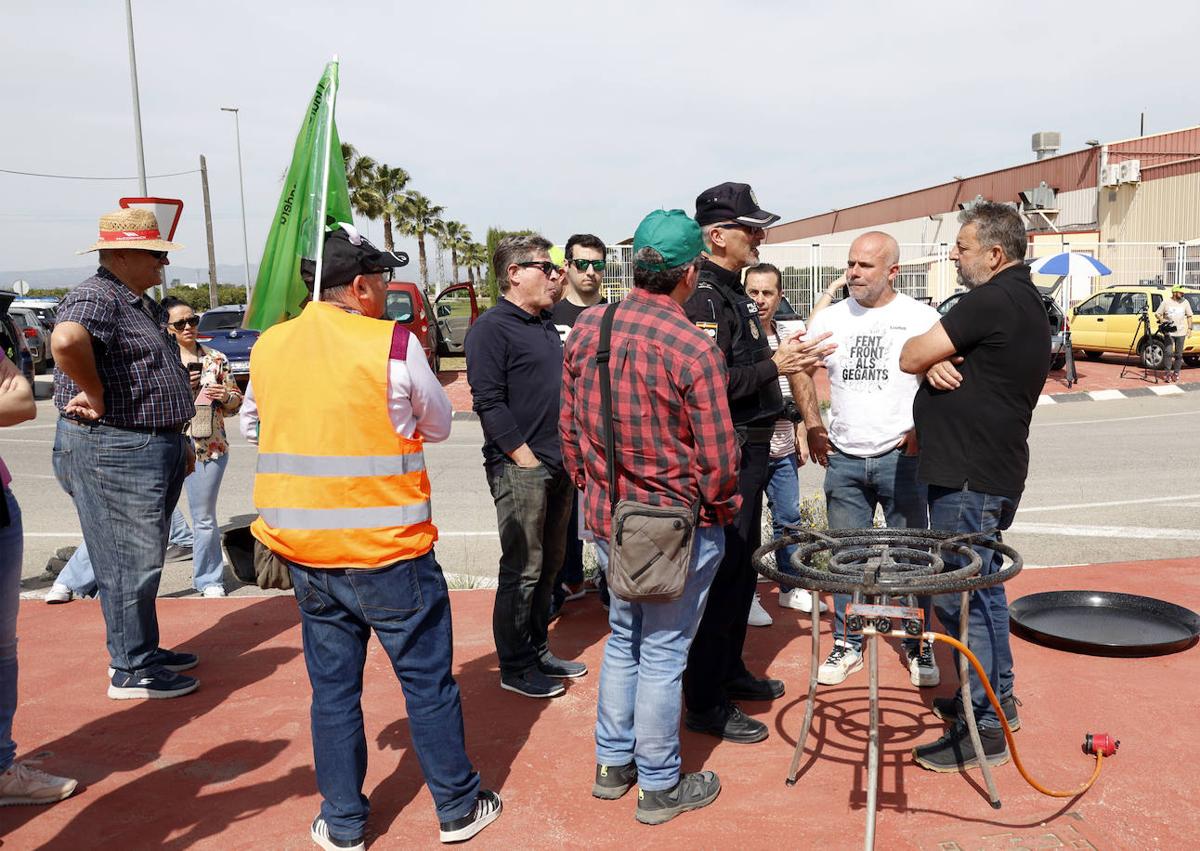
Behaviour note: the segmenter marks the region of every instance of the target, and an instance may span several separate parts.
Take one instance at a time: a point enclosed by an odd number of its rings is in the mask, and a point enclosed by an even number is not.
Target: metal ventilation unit
[[[1036,155],[1036,159],[1040,160],[1046,157],[1055,155],[1061,146],[1061,133],[1056,131],[1043,131],[1032,134],[1032,149]]]

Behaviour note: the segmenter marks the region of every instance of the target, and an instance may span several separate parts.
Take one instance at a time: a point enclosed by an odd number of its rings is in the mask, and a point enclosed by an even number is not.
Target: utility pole
[[[240,143],[240,129],[239,108],[221,108],[221,111],[232,112],[235,118],[235,127],[238,164],[239,185],[241,204],[245,271],[246,289],[246,303],[248,308],[251,298],[251,286],[249,262],[244,193],[244,184],[242,168],[242,159]]]
[[[217,275],[209,190],[206,162],[204,155],[200,155],[200,166],[203,196],[209,267],[209,294],[210,308],[216,308],[219,304]]]

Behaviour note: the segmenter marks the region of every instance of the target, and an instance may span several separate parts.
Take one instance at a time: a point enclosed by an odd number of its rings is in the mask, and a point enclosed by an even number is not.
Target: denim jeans
[[[518,674],[532,668],[549,655],[547,631],[553,583],[562,562],[568,532],[567,525],[576,491],[565,472],[553,472],[543,465],[525,469],[509,462],[488,474],[490,489],[495,502],[501,546],[497,592],[493,612],[493,629],[501,675]]]
[[[970,597],[967,645],[977,658],[1000,700],[1011,696],[1014,688],[1013,663],[1009,633],[1009,617],[1006,594],[1002,584],[972,592]],[[997,541],[1002,540],[1001,532],[1011,526],[1020,500],[970,490],[966,487],[955,489],[929,485],[930,526],[935,530],[989,532]],[[937,595],[934,600],[938,618],[948,635],[960,639],[961,593]],[[987,698],[982,684],[972,666],[970,673],[972,701],[975,717],[980,728],[1000,728],[999,719]],[[1003,569],[1003,556],[985,548],[975,547],[984,564],[979,575],[989,575]],[[946,563],[957,567],[966,563],[966,557],[946,555]]]
[[[828,525],[830,529],[863,529],[872,527],[877,505],[882,506],[887,526],[891,528],[928,529],[928,507],[925,486],[917,480],[918,456],[908,456],[898,448],[883,455],[867,458],[850,455],[831,449],[824,482]],[[862,635],[847,635],[845,627],[845,607],[852,601],[849,594],[834,594],[834,638],[861,652]],[[918,597],[915,604],[924,610],[926,629],[932,622],[932,603],[930,597]]]
[[[53,455],[54,472],[61,486],[72,497],[92,562],[107,630],[107,644],[113,667],[124,672],[139,672],[150,666],[159,641],[156,602],[171,517],[182,487],[185,467],[185,435],[137,431],[96,424],[82,424],[61,417],[57,424]]]
[[[23,551],[23,529],[21,512],[16,497],[5,487],[2,499],[6,498],[11,521],[9,525],[0,529],[0,772],[6,771],[12,764],[17,747],[11,737],[18,696],[17,623]]]
[[[370,805],[361,791],[367,768],[367,748],[361,705],[363,677],[368,641],[373,631],[402,686],[412,744],[441,821],[459,818],[471,812],[481,783],[467,756],[459,688],[451,674],[453,642],[452,621],[446,581],[432,552],[378,569],[324,569],[289,565],[300,612],[304,656],[312,690],[311,731],[318,788],[322,796],[321,814],[335,839],[356,839],[363,835]]]
[[[598,764],[618,767],[636,761],[639,788],[650,792],[671,789],[678,783],[681,763],[679,731],[682,680],[690,646],[703,613],[711,584],[724,550],[724,530],[719,527],[699,527],[696,532],[691,565],[682,597],[667,603],[629,603],[612,594],[610,599],[609,620],[611,634],[606,644],[600,679],[596,733]],[[608,570],[608,541],[596,539],[602,569]]]
[[[61,584],[69,588],[78,596],[95,596],[97,592],[94,571],[85,540],[76,549],[56,579],[56,584]],[[180,509],[176,507],[171,515],[168,544],[192,549],[195,538]]]
[[[785,527],[798,527],[801,522],[799,507],[798,461],[796,454],[792,453],[781,458],[770,458],[768,466],[768,476],[765,492],[772,519],[773,541],[794,532]],[[779,571],[795,575],[791,560],[796,548],[795,544],[776,550],[775,558]],[[782,591],[791,590],[792,586],[780,585]]]
[[[194,537],[193,560],[193,583],[198,592],[210,586],[223,586],[223,560],[221,546],[221,535],[216,516],[216,508],[218,492],[229,457],[227,453],[215,459],[197,463],[194,472],[185,479],[184,485],[193,522]]]
[[[572,493],[571,512],[568,520],[564,553],[560,570],[554,580],[552,595],[560,606],[567,594],[562,588],[562,584],[577,585],[584,581],[583,542],[578,533],[579,523],[579,493]]]

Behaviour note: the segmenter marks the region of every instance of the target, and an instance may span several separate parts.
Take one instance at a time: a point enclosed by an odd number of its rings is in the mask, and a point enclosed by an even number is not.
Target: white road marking
[[[1038,523],[1014,523],[1009,531],[1019,534],[1050,535],[1065,537],[1082,537],[1163,540],[1200,541],[1200,530],[1188,529],[1175,529],[1156,527],[1096,526]]]
[[[1196,417],[1198,413],[1194,411],[1174,412],[1169,413],[1123,417],[1055,422],[1033,422],[1032,426],[1048,427],[1078,425],[1091,425],[1103,423],[1118,422],[1184,416]]]
[[[1100,401],[1122,399],[1126,398],[1124,394],[1119,390],[1115,389],[1104,389],[1106,390],[1089,391],[1088,395],[1094,400]]]
[[[1018,507],[1018,515],[1036,512],[1045,512],[1074,509],[1106,507],[1140,504],[1162,503],[1179,501],[1200,498],[1200,494],[1182,494],[1176,496],[1144,498],[1126,500],[1068,504],[1028,507],[1022,506]]]
[[[1040,395],[1037,403],[1037,407],[1059,404],[1051,395],[1043,394]]]
[[[1167,385],[1163,386],[1151,386],[1149,389],[1154,393],[1158,395],[1166,395],[1183,394],[1185,391],[1181,388],[1175,385]]]

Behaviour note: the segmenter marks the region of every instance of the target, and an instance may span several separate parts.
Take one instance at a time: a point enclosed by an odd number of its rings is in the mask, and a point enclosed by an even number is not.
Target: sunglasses
[[[166,259],[168,255],[168,251],[147,251],[146,253],[153,257],[157,261],[161,262]]]
[[[572,259],[570,262],[578,272],[585,272],[589,266],[597,272],[603,272],[606,267],[606,261],[602,259],[593,260],[583,259]]]
[[[193,315],[191,317],[168,323],[173,328],[178,331],[182,331],[186,327],[196,328],[199,322],[199,317]]]
[[[562,269],[548,259],[543,261],[529,261],[516,263],[515,265],[522,268],[539,268],[547,278],[557,273],[561,273]]]
[[[384,283],[389,283],[393,280],[394,274],[394,268],[384,268],[382,269],[373,269],[365,272],[365,274],[380,275]]]
[[[720,229],[736,229],[745,231],[748,233],[752,233],[763,228],[756,227],[734,222],[716,225],[714,226]]]

